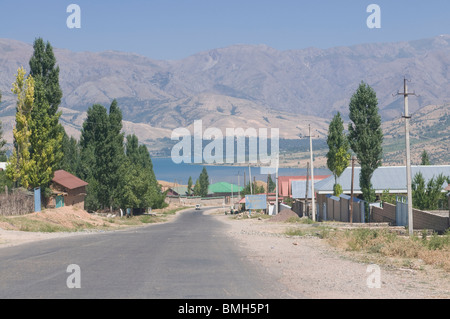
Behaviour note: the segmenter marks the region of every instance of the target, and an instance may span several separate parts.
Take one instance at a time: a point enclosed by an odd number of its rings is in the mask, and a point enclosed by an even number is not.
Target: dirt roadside
[[[304,296],[316,299],[450,299],[450,273],[430,266],[418,270],[382,265],[373,266],[369,263],[360,261],[361,257],[335,249],[319,238],[311,236],[288,236],[283,233],[292,225],[281,222],[274,222],[267,219],[233,219],[216,210],[207,212],[228,225],[227,235],[237,242],[247,259],[277,278],[284,285],[291,295],[299,297]],[[379,268],[380,288],[375,288],[377,282],[374,276]]]
[[[182,210],[172,214],[163,214],[168,210],[181,208],[178,206],[171,206],[163,210],[154,210],[155,216],[155,220],[150,223],[144,223],[134,220],[132,221],[125,218],[121,219],[117,218],[110,218],[92,214],[80,209],[75,209],[72,207],[64,207],[56,209],[51,209],[38,213],[26,215],[27,221],[38,222],[45,222],[55,228],[51,231],[44,232],[26,231],[22,231],[6,219],[7,220],[0,220],[0,248],[11,247],[41,240],[77,236],[84,236],[112,231],[117,231],[129,229],[135,227],[145,227],[171,221],[178,217]],[[24,218],[24,216],[18,216],[14,218]],[[60,228],[66,231],[58,230]]]

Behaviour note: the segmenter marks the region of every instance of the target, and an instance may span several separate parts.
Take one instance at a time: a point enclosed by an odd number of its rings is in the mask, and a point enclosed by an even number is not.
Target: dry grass
[[[353,230],[347,230],[335,231],[324,238],[334,247],[347,251],[356,252],[360,252],[383,258],[388,257],[392,259],[403,260],[404,264],[408,264],[404,261],[411,260],[421,260],[426,264],[440,267],[449,272],[450,272],[450,231],[443,235],[422,236],[422,238],[415,236],[401,236],[386,229],[375,230],[371,229],[357,229]]]
[[[55,209],[46,209],[41,212],[20,216],[0,216],[0,228],[7,230],[12,230],[30,232],[42,232],[46,233],[63,232],[76,232],[86,230],[112,230],[125,227],[136,226],[152,223],[157,223],[167,221],[167,219],[178,211],[186,207],[169,208],[155,211],[155,215],[148,215],[134,216],[129,218],[123,217],[109,218],[91,214],[81,209],[74,207],[63,207]]]

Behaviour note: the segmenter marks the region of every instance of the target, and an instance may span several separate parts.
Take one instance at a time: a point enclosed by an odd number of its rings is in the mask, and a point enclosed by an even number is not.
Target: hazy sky
[[[450,33],[450,0],[370,0],[319,0],[315,1],[289,0],[131,0],[123,1],[75,0],[0,0],[0,38],[7,38],[32,43],[36,37],[41,37],[57,48],[64,48],[76,51],[94,51],[115,50],[138,53],[155,59],[180,59],[201,51],[237,44],[264,44],[280,50],[299,49],[310,47],[325,48],[371,42],[387,42],[413,40]],[[65,23],[70,14],[65,11],[72,2],[81,8],[81,29],[69,29]],[[370,14],[365,11],[369,4],[377,4],[381,9],[381,29],[369,29],[366,22]]]

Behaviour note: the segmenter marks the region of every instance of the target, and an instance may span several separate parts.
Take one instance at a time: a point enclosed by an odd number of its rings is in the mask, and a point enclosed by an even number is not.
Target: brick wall
[[[427,212],[413,209],[413,229],[430,229],[438,232],[442,232],[450,227],[449,217],[441,216]],[[372,207],[371,222],[389,222],[393,225],[395,225],[396,219],[396,206],[388,203],[384,203],[382,208],[376,207]]]
[[[450,227],[449,217],[445,217],[434,214],[427,212],[413,209],[413,229],[432,229],[438,232],[443,232]]]
[[[84,202],[86,195],[86,190],[84,186],[73,190],[68,190],[67,192],[68,196],[65,196],[64,201],[65,206],[74,206],[79,208],[84,209]]]
[[[383,203],[383,208],[377,207],[372,207],[371,222],[379,223],[384,222],[388,222],[394,225],[396,220],[396,206],[391,204],[385,203]]]

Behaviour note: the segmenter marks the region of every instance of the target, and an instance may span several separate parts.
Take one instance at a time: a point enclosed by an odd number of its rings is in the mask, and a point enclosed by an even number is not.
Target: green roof
[[[175,187],[170,188],[178,194],[182,196],[187,195],[188,191],[188,187],[184,186],[179,186]]]
[[[237,186],[239,185],[232,184],[225,182],[221,182],[210,185],[209,186],[208,191],[214,193],[225,193],[238,192],[243,190],[243,187]]]

